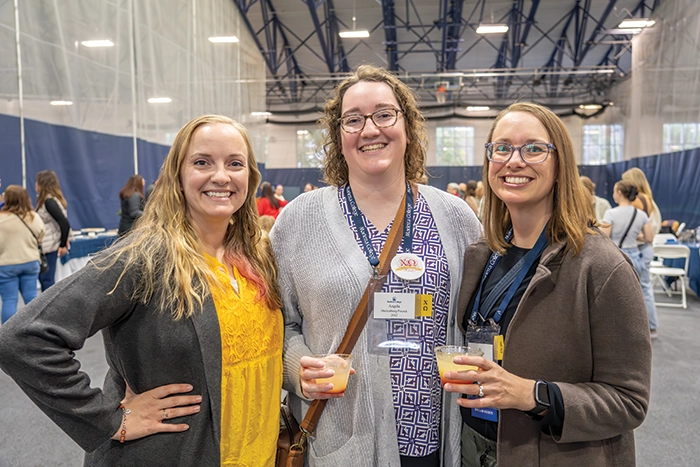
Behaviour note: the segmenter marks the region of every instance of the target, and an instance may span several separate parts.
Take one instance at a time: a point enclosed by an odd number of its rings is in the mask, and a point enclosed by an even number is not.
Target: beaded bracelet
[[[125,442],[126,432],[126,421],[127,417],[131,412],[131,410],[124,407],[121,403],[119,407],[122,411],[122,422],[120,436],[120,443],[124,443]]]

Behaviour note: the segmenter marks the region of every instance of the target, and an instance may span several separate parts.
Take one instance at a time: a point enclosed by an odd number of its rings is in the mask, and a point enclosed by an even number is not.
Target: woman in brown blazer
[[[633,430],[643,422],[648,408],[651,364],[651,347],[642,291],[630,260],[594,226],[595,218],[580,180],[570,137],[561,120],[547,108],[534,104],[516,103],[499,114],[490,131],[484,168],[485,194],[485,238],[469,247],[465,255],[464,271],[459,298],[458,321],[470,346],[482,348],[485,357],[456,357],[455,362],[479,367],[477,371],[448,372],[445,379],[463,379],[464,384],[446,384],[444,390],[464,394],[458,399],[464,422],[462,438],[463,466],[630,466],[636,464]]]

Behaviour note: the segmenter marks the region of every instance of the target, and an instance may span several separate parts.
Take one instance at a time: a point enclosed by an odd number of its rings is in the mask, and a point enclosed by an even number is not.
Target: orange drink
[[[352,363],[353,356],[349,354],[331,354],[323,356],[314,356],[325,362],[325,368],[331,369],[335,372],[334,376],[327,378],[316,378],[316,384],[328,383],[332,383],[334,388],[327,392],[333,394],[338,394],[343,393],[346,389],[348,379]]]
[[[483,352],[478,349],[472,348],[465,346],[448,345],[444,346],[439,346],[435,348],[436,357],[442,385],[447,383],[464,384],[469,384],[469,381],[459,380],[448,380],[443,376],[450,371],[459,371],[478,370],[478,366],[468,365],[463,365],[452,362],[454,358],[460,356],[483,356]]]

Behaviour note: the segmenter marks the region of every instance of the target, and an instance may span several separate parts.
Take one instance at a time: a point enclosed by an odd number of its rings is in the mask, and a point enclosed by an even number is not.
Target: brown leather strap
[[[343,339],[339,345],[336,353],[351,353],[368,319],[367,308],[370,297],[377,289],[382,287],[388,273],[391,261],[396,254],[402,238],[398,233],[403,231],[405,212],[405,194],[379,258],[380,266],[380,280],[371,279],[351,319]],[[300,427],[304,431],[309,434],[313,433],[328,400],[317,399],[312,402]],[[415,201],[417,187],[411,183]]]

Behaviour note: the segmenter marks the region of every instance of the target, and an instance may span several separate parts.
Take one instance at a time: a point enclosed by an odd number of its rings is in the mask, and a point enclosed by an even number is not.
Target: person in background
[[[276,219],[279,214],[281,209],[288,204],[287,201],[278,199],[273,191],[270,182],[263,182],[261,186],[261,196],[257,201],[257,208],[260,216],[267,215],[271,216]]]
[[[483,181],[479,180],[477,184],[475,192],[475,196],[479,204],[479,208],[478,215],[479,219],[483,222],[483,217],[484,195],[484,185]]]
[[[591,196],[591,200],[596,217],[598,221],[602,220],[606,211],[612,209],[611,205],[606,199],[599,197],[595,194],[595,189],[596,185],[589,177],[585,176],[581,176],[580,179],[583,185]]]
[[[155,180],[155,181],[147,186],[144,197],[146,197],[145,198],[146,203],[152,194],[156,186],[157,180]]]
[[[594,467],[635,465],[634,429],[644,421],[649,405],[651,369],[651,344],[641,288],[630,258],[595,227],[592,209],[579,208],[588,204],[587,194],[580,182],[574,149],[568,131],[558,116],[541,105],[517,102],[499,113],[489,132],[483,176],[485,183],[485,238],[468,248],[464,258],[464,274],[459,294],[458,322],[470,346],[481,348],[485,356],[455,357],[454,362],[478,368],[447,372],[445,378],[463,383],[447,383],[444,390],[465,395],[458,400],[464,420],[462,443],[463,466],[565,466]]]
[[[648,316],[652,339],[658,338],[658,320],[654,298],[654,293],[649,270],[654,257],[653,246],[653,237],[660,232],[662,219],[659,207],[654,201],[651,188],[645,175],[641,169],[635,167],[625,171],[622,175],[622,180],[630,182],[636,186],[638,191],[636,199],[633,202],[633,206],[644,211],[649,216],[652,234],[652,240],[648,240],[641,236],[637,238],[637,246],[641,255],[641,261],[643,268],[638,271],[640,275],[640,280],[645,299],[645,304]]]
[[[477,182],[473,180],[469,180],[465,185],[464,195],[463,198],[464,200],[476,215],[478,215],[479,208],[477,200],[475,194],[476,190]]]
[[[286,201],[283,195],[284,189],[283,185],[279,184],[275,187],[274,195],[278,200],[282,201]]]
[[[449,182],[446,188],[446,192],[455,196],[459,197],[460,193],[459,184],[455,182]]]
[[[602,220],[601,231],[610,237],[631,259],[639,276],[648,275],[649,271],[643,272],[644,266],[637,244],[638,235],[648,243],[653,240],[651,223],[645,212],[634,207],[633,203],[637,196],[637,187],[628,181],[619,181],[614,185],[613,198],[618,206],[607,211]]]
[[[318,189],[318,187],[310,183],[307,183],[304,187],[303,191],[304,193]]]
[[[259,222],[260,228],[264,231],[269,233],[274,225],[275,221],[275,217],[274,217],[270,215],[261,215],[259,218]]]
[[[281,395],[283,323],[276,277],[277,267],[268,242],[259,229],[255,201],[256,188],[261,178],[245,128],[225,116],[207,115],[190,120],[178,133],[162,168],[158,187],[139,222],[132,231],[77,272],[37,298],[0,329],[0,365],[50,418],[86,451],[85,466],[272,466],[275,460]],[[108,370],[103,386],[91,386],[88,375],[83,373],[73,351],[82,348],[86,339],[102,329]]]
[[[121,214],[118,232],[119,237],[123,236],[131,230],[136,219],[142,216],[146,201],[144,194],[145,179],[140,174],[135,174],[130,176],[125,185],[119,192],[119,196],[121,204]]]
[[[51,170],[44,170],[37,173],[35,186],[37,193],[37,212],[44,223],[46,232],[42,241],[42,248],[47,258],[49,268],[47,272],[39,276],[42,291],[45,291],[55,283],[55,275],[57,258],[66,255],[70,248],[70,226],[67,213],[67,202],[63,195],[58,178],[55,172]]]
[[[270,234],[280,269],[279,281],[283,296],[285,323],[284,387],[289,391],[289,405],[298,420],[302,420],[312,399],[329,399],[308,448],[308,467],[441,466],[459,467],[460,419],[454,399],[446,399],[441,391],[434,351],[435,346],[463,342],[454,321],[457,287],[461,279],[463,254],[468,244],[480,238],[481,225],[463,200],[426,185],[425,153],[427,140],[424,123],[411,89],[387,70],[364,64],[350,77],[340,83],[325,106],[322,124],[326,128],[324,174],[328,186],[296,198],[281,212]],[[375,337],[360,338],[353,350],[355,375],[351,375],[346,391],[341,395],[329,393],[334,385],[315,380],[333,375],[333,370],[323,369],[323,361],[311,356],[335,352],[371,277],[373,260],[380,255],[397,212],[405,207],[412,211],[399,235],[403,240],[395,259],[424,264],[417,277],[402,279],[391,270],[384,285],[369,301],[381,305],[382,298],[398,292],[427,295],[431,309],[424,316],[412,319],[385,319],[370,317],[362,335]],[[381,342],[398,343],[387,348]]]
[[[44,234],[44,224],[40,217],[33,210],[28,193],[23,187],[16,185],[9,185],[4,193],[5,204],[0,210],[0,296],[2,300],[1,323],[4,323],[16,313],[18,298],[18,292],[21,292],[24,303],[27,304],[37,297],[37,282],[40,270],[38,245]]]

